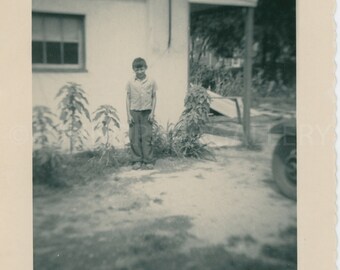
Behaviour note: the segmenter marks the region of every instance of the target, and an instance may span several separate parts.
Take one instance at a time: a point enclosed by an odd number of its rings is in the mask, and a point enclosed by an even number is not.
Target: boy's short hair
[[[137,57],[139,58],[136,58],[133,60],[132,67],[134,69],[143,67],[147,68],[147,66],[146,62],[143,58]]]

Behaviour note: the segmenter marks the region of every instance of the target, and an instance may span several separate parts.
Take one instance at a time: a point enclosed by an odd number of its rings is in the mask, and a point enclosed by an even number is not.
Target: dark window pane
[[[33,41],[32,44],[32,63],[43,63],[43,42]]]
[[[47,61],[48,64],[61,64],[61,43],[59,42],[46,42]]]
[[[67,64],[78,64],[78,43],[64,43],[64,63]]]
[[[59,14],[57,15],[45,13],[33,12],[32,17],[32,64],[43,64],[47,67],[54,67],[57,65],[61,67],[71,65],[78,65],[84,61],[81,51],[82,50],[80,42],[83,42],[83,26],[84,20],[83,16],[75,16]]]

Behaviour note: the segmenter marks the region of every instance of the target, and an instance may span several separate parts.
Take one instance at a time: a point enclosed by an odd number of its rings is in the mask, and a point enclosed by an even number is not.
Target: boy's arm
[[[156,104],[156,92],[153,93],[152,102],[152,109],[151,113],[154,115]]]
[[[154,120],[154,115],[156,104],[156,94],[157,90],[156,92],[157,87],[155,83],[152,96],[152,107],[151,112],[149,116],[149,120],[152,121]]]
[[[129,124],[132,124],[133,123],[133,119],[130,112],[130,96],[129,85],[127,85],[127,91],[126,102],[127,118]]]

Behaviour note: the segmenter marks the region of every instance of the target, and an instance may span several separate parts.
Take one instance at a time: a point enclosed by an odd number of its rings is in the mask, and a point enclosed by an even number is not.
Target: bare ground
[[[228,269],[235,270],[296,269],[296,202],[288,199],[281,195],[273,182],[270,167],[271,153],[277,138],[269,139],[261,136],[262,149],[258,151],[251,151],[238,146],[215,148],[216,161],[166,158],[158,161],[153,171],[132,171],[130,167],[123,167],[117,172],[103,179],[98,179],[87,184],[65,189],[51,189],[36,187],[34,201],[34,269],[99,269]]]

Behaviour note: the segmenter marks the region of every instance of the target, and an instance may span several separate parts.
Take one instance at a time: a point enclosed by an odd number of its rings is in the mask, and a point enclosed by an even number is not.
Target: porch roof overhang
[[[237,6],[252,7],[256,7],[257,5],[258,0],[189,0],[190,3],[197,4],[201,4],[220,5],[228,5]]]

